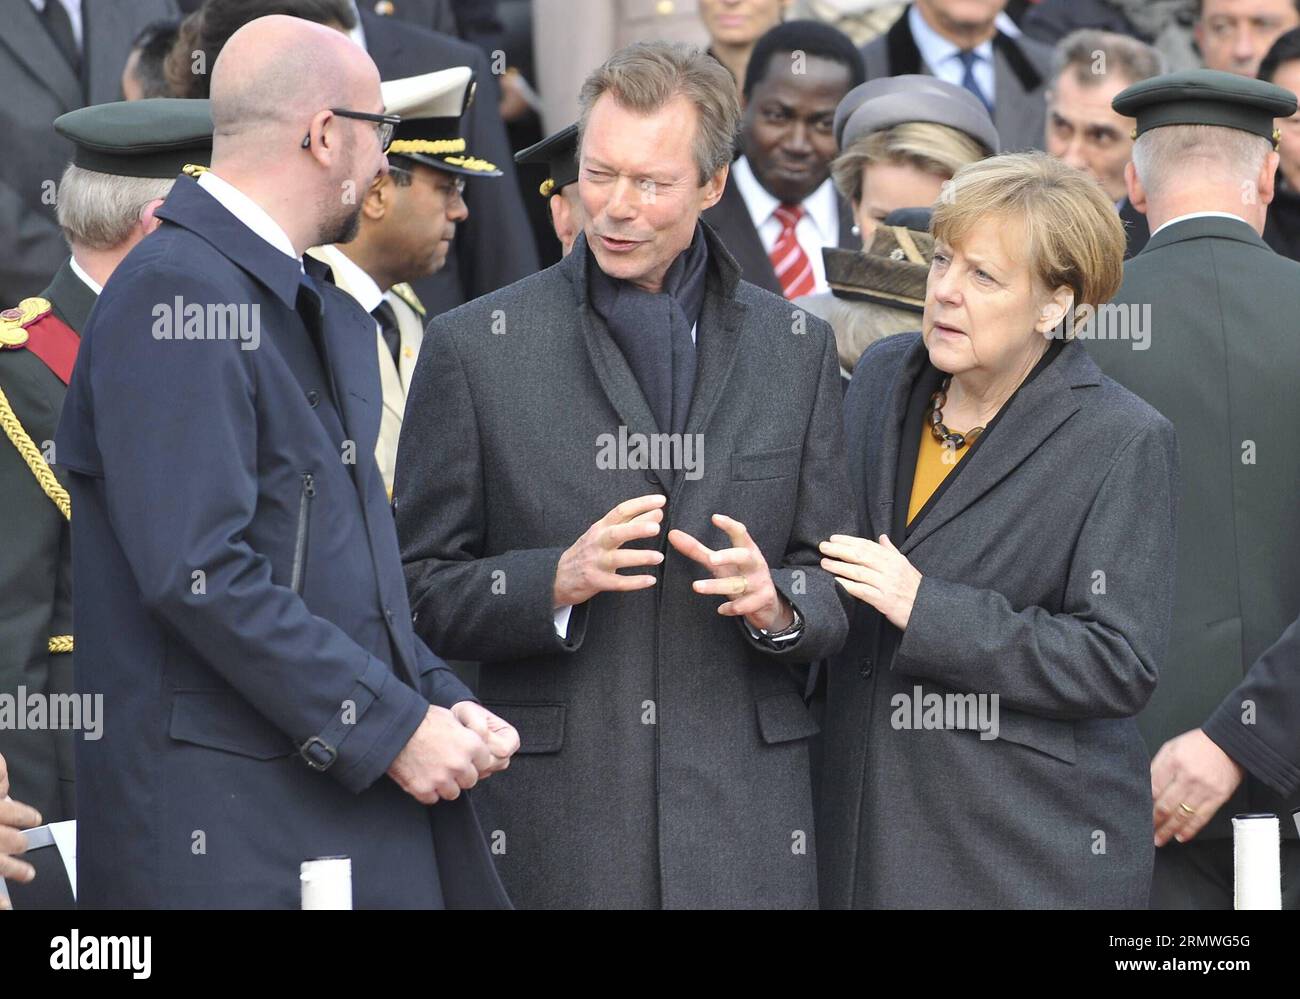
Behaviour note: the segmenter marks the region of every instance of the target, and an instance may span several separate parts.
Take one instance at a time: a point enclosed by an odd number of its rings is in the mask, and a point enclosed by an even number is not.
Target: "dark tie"
[[[992,117],[994,111],[994,105],[988,96],[984,94],[977,81],[974,74],[974,66],[980,58],[974,50],[962,50],[958,55],[962,63],[964,71],[961,86],[974,94],[984,105]]]
[[[380,304],[370,313],[379,324],[382,337],[390,352],[396,365],[401,366],[399,361],[401,342],[400,332],[396,315],[390,303],[385,300],[381,300]]]
[[[61,0],[46,0],[41,19],[47,32],[70,66],[76,74],[80,75],[81,59],[69,15]]]

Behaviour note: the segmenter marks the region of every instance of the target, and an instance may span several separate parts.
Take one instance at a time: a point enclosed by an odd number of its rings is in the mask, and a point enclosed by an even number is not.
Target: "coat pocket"
[[[310,533],[310,518],[311,508],[316,492],[314,476],[308,472],[301,475],[300,503],[296,528],[294,550],[291,575],[291,587],[296,594],[302,595]]]
[[[756,702],[756,707],[760,734],[766,743],[775,744],[807,738],[818,733],[820,729],[801,697],[795,690],[761,696]]]
[[[485,702],[483,706],[515,727],[520,737],[519,754],[540,754],[557,753],[563,746],[566,706],[562,703],[514,702]]]
[[[731,479],[745,481],[781,478],[796,474],[799,469],[800,447],[796,445],[788,448],[746,455],[731,455]]]
[[[1006,709],[1000,708],[998,715],[998,738],[1031,748],[1068,764],[1074,764],[1077,758],[1074,726],[1071,721],[1044,718]]]
[[[179,690],[174,693],[168,733],[173,740],[224,751],[259,760],[270,760],[290,755],[296,751],[292,741],[258,713],[235,692],[222,690]]]

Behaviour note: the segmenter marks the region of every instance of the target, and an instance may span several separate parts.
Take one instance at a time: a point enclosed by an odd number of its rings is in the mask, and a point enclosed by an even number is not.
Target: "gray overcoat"
[[[867,604],[855,602],[849,640],[830,666],[818,845],[823,905],[890,908],[1146,907],[1153,859],[1149,758],[1133,717],[1150,697],[1168,638],[1172,585],[1177,453],[1173,428],[1156,411],[1100,373],[1080,342],[1071,342],[1013,397],[954,479],[906,536],[893,539],[923,577],[907,628],[901,634]],[[912,386],[929,361],[919,333],[884,338],[863,353],[844,402],[850,480],[863,498],[860,516],[870,538],[891,531],[902,424]],[[997,738],[978,732],[967,708],[967,728],[933,727],[924,712],[927,695],[986,694],[987,717],[997,719]],[[960,722],[958,704],[943,721]]]
[[[411,387],[397,462],[395,512],[417,632],[445,656],[482,662],[477,693],[487,706],[518,726],[523,746],[508,770],[475,790],[506,888],[519,907],[813,907],[817,902],[808,742],[816,727],[802,700],[807,664],[839,650],[848,624],[834,580],[819,568],[818,541],[856,526],[843,460],[838,366],[830,327],[744,281],[718,237],[705,225],[711,271],[697,331],[697,375],[685,433],[703,435],[701,476],[637,468],[629,450],[624,467],[600,467],[601,435],[656,433],[651,412],[619,348],[587,303],[588,247],[582,237],[564,262],[442,316],[431,323]],[[765,649],[716,609],[721,600],[693,593],[691,582],[708,574],[670,547],[652,590],[601,594],[574,609],[566,641],[556,637],[552,587],[559,557],[589,526],[623,500],[667,489],[666,528],[679,527],[713,548],[727,545],[709,518],[720,511],[745,523],[807,630],[779,654]]]

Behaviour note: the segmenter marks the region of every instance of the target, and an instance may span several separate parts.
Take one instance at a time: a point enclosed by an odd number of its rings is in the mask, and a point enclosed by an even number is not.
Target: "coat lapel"
[[[729,174],[723,195],[718,204],[704,214],[704,221],[714,229],[715,233],[737,263],[743,279],[781,296],[782,290],[739,188],[735,183],[734,172]]]
[[[589,303],[587,268],[591,254],[584,234],[579,234],[573,249],[561,266],[565,267],[574,288],[583,342],[594,371],[605,395],[629,433],[653,434],[657,432],[656,424],[648,403],[623,354],[609,333],[601,317],[592,310]]]
[[[987,440],[967,459],[969,463],[907,538],[900,550],[905,554],[973,504],[1019,466],[1080,408],[1072,392],[1074,386],[1100,383],[1100,371],[1079,342],[1065,345],[1058,357],[1018,391],[1008,404]]]
[[[352,298],[339,289],[333,288],[323,294],[318,328],[325,353],[325,366],[334,384],[337,404],[347,438],[356,446],[354,473],[357,488],[364,497],[368,478],[375,469],[374,452],[382,410],[376,338],[373,321]],[[307,271],[322,289],[329,283],[327,265],[310,258],[307,262]]]
[[[80,81],[39,20],[39,16],[28,0],[11,5],[10,22],[0,36],[0,45],[7,47],[12,57],[27,69],[32,78],[52,92],[67,110],[79,108],[85,103]],[[89,20],[85,25],[89,32]]]
[[[932,75],[932,71],[924,65],[919,49],[912,34],[908,18],[908,11],[905,9],[886,34],[885,40],[888,57],[888,76],[926,74]]]
[[[873,441],[867,440],[867,460],[862,470],[863,480],[863,493],[874,534],[889,533],[892,524],[895,491],[902,431],[912,387],[929,357],[923,341],[918,337],[915,346],[905,357],[899,377],[893,381],[885,413],[886,423],[873,449]]]
[[[717,235],[706,227],[704,231],[710,254],[710,269],[705,298],[697,330],[697,370],[686,427],[686,433],[701,433],[706,429],[717,406],[733,366],[747,308],[735,299],[735,290],[740,278],[739,268]]]

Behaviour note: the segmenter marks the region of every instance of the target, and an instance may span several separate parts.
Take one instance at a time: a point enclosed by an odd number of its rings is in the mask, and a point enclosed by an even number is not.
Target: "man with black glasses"
[[[83,338],[56,441],[72,495],[74,598],[78,692],[102,696],[102,739],[78,742],[78,888],[81,907],[297,908],[301,862],[340,855],[350,858],[353,907],[431,908],[508,906],[465,789],[505,766],[519,742],[514,729],[482,708],[455,675],[413,635],[392,519],[373,454],[381,414],[373,319],[328,281],[327,267],[301,256],[308,247],[352,238],[358,228],[364,193],[388,169],[383,153],[398,119],[386,114],[376,67],[347,37],[299,18],[258,18],[235,32],[214,64],[211,91],[214,133],[211,171],[178,179],[157,216],[165,222],[123,261],[105,287]]]

